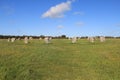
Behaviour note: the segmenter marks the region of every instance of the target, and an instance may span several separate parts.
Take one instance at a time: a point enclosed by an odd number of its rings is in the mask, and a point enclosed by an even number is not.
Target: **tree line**
[[[26,37],[32,37],[34,39],[44,38],[43,39],[46,37],[52,37],[54,39],[66,39],[70,38],[65,35],[57,36],[48,36],[42,35],[38,36],[24,35],[20,36],[12,35],[0,35],[0,39],[3,39],[14,38],[12,37],[17,38],[24,39]],[[110,36],[105,36],[105,38],[120,38],[120,36],[116,37]],[[85,39],[89,37],[87,36],[84,36],[80,37],[76,37],[78,38]],[[94,37],[99,38],[101,36],[96,36]]]

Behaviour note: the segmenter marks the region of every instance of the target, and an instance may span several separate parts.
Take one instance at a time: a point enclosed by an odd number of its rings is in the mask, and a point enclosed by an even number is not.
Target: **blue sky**
[[[63,35],[72,36],[102,36],[100,35],[107,36],[120,36],[120,0],[0,0],[0,35],[33,35],[40,36],[38,35],[55,36]]]

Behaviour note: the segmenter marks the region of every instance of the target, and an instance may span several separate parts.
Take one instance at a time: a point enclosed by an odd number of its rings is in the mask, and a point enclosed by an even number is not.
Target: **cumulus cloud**
[[[64,28],[64,26],[60,25],[58,25],[57,28],[60,29]]]
[[[72,14],[77,15],[84,15],[84,12],[81,12],[77,11],[79,12],[75,12]]]
[[[79,26],[83,26],[85,24],[82,22],[77,22],[76,25]]]
[[[120,27],[120,23],[116,25],[116,26]]]
[[[64,12],[69,11],[71,8],[71,3],[74,1],[70,0],[66,2],[64,2],[62,3],[52,7],[42,15],[42,18],[48,18],[46,17],[53,18],[59,18],[64,17]]]
[[[14,9],[11,7],[7,5],[3,5],[1,8],[4,14],[5,13],[7,15],[12,15],[14,13]]]
[[[17,22],[16,21],[11,19],[10,21],[9,19],[9,24],[13,25]]]

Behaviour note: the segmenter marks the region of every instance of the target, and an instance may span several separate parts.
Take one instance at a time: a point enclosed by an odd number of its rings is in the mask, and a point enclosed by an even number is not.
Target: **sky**
[[[0,0],[0,35],[29,35],[38,36],[42,35],[49,36],[58,36],[62,35],[71,36],[120,36],[120,0]]]

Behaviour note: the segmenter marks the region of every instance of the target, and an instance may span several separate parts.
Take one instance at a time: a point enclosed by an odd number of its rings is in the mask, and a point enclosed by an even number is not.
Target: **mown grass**
[[[118,39],[108,39],[106,42],[100,43],[98,39],[95,43],[91,43],[84,39],[80,40],[78,40],[76,44],[72,44],[70,40],[64,39],[55,39],[49,44],[45,44],[43,40],[31,40],[29,44],[24,44],[23,41],[24,40],[18,41],[13,42],[15,43],[7,42],[7,40],[0,40],[0,80],[120,80],[120,40]]]

